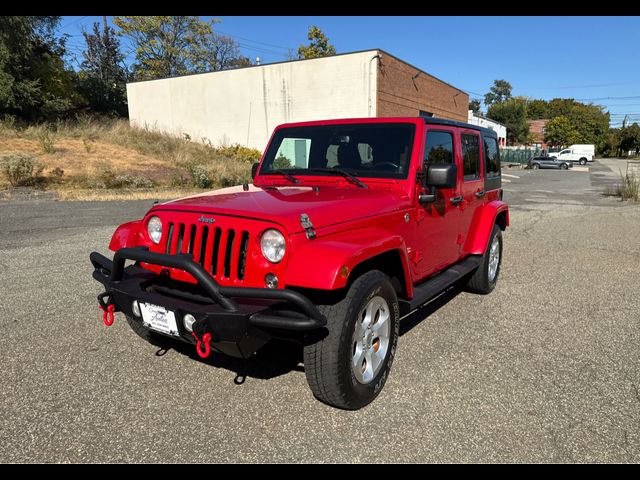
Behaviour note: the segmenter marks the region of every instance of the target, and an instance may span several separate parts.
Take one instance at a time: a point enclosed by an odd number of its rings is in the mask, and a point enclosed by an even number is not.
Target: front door
[[[436,201],[425,205],[418,205],[418,215],[415,259],[417,278],[425,278],[454,262],[459,257],[457,240],[458,230],[457,222],[460,216],[460,211],[455,203],[455,199],[462,193],[458,190],[459,182],[455,188],[437,189],[433,192],[436,196]],[[455,138],[455,129],[441,126],[435,126],[426,132],[423,172],[426,172],[429,164],[444,163],[457,163],[460,171],[460,163],[456,162],[457,142]],[[461,174],[459,170],[459,180]]]

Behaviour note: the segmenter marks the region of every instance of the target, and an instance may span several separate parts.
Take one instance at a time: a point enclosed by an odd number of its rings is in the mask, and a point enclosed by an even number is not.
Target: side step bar
[[[405,315],[423,305],[479,266],[482,261],[483,255],[471,255],[455,265],[428,279],[424,282],[414,287],[414,297],[410,300],[399,300],[400,314]]]

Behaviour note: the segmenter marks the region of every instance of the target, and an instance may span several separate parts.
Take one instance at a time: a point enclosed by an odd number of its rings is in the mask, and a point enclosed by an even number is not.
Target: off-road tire
[[[502,236],[502,231],[498,225],[494,225],[487,247],[480,265],[469,279],[466,285],[466,289],[471,292],[481,294],[488,294],[495,288],[500,272],[502,260],[503,245]],[[493,279],[490,279],[489,270],[489,265],[491,246],[497,237],[499,244],[499,259],[496,272]]]
[[[327,319],[326,330],[316,336],[310,336],[304,346],[304,365],[307,381],[314,395],[324,403],[343,409],[354,410],[362,408],[371,402],[380,394],[387,379],[396,351],[399,334],[399,308],[396,293],[389,279],[384,273],[375,270],[366,273],[353,282],[344,299],[333,305],[318,306],[320,310]],[[372,380],[366,384],[360,383],[356,378],[351,365],[354,353],[353,337],[359,314],[374,296],[381,296],[388,304],[390,325],[387,352],[379,370]]]

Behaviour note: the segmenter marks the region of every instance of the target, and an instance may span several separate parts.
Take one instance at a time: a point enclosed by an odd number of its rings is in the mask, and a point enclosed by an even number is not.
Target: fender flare
[[[499,215],[504,214],[504,222],[500,225],[503,230],[509,226],[509,213],[508,206],[504,201],[494,200],[477,209],[474,215],[468,237],[465,245],[464,250],[470,254],[477,254],[481,255],[485,253],[488,242]]]
[[[412,286],[406,245],[403,237],[377,227],[370,227],[318,238],[304,243],[292,252],[287,265],[286,282],[288,286],[325,290],[334,290],[347,286],[350,275],[357,266],[363,262],[384,253],[397,252],[401,261],[407,293],[411,296]],[[343,267],[348,267],[348,276],[340,275]]]
[[[143,245],[144,243],[141,232],[141,228],[142,220],[137,220],[120,225],[113,234],[109,245],[109,249],[114,252],[122,248],[128,248],[136,246]]]

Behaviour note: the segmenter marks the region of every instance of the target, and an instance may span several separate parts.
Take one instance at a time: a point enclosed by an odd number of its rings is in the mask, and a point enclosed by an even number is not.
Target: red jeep
[[[495,132],[468,124],[433,118],[370,118],[286,124],[276,128],[260,163],[253,166],[253,184],[219,190],[153,206],[144,219],[119,226],[108,247],[116,253],[112,261],[94,251],[91,256],[95,277],[107,290],[98,297],[107,325],[113,321],[113,311],[122,311],[136,331],[155,332],[194,344],[200,357],[207,357],[212,349],[236,357],[249,357],[274,336],[303,344],[306,378],[315,396],[328,404],[345,409],[358,409],[373,401],[385,384],[397,347],[400,318],[460,280],[473,292],[487,294],[494,288],[501,269],[502,232],[509,224],[508,206],[502,200],[500,160]],[[125,268],[125,260],[136,262]]]

